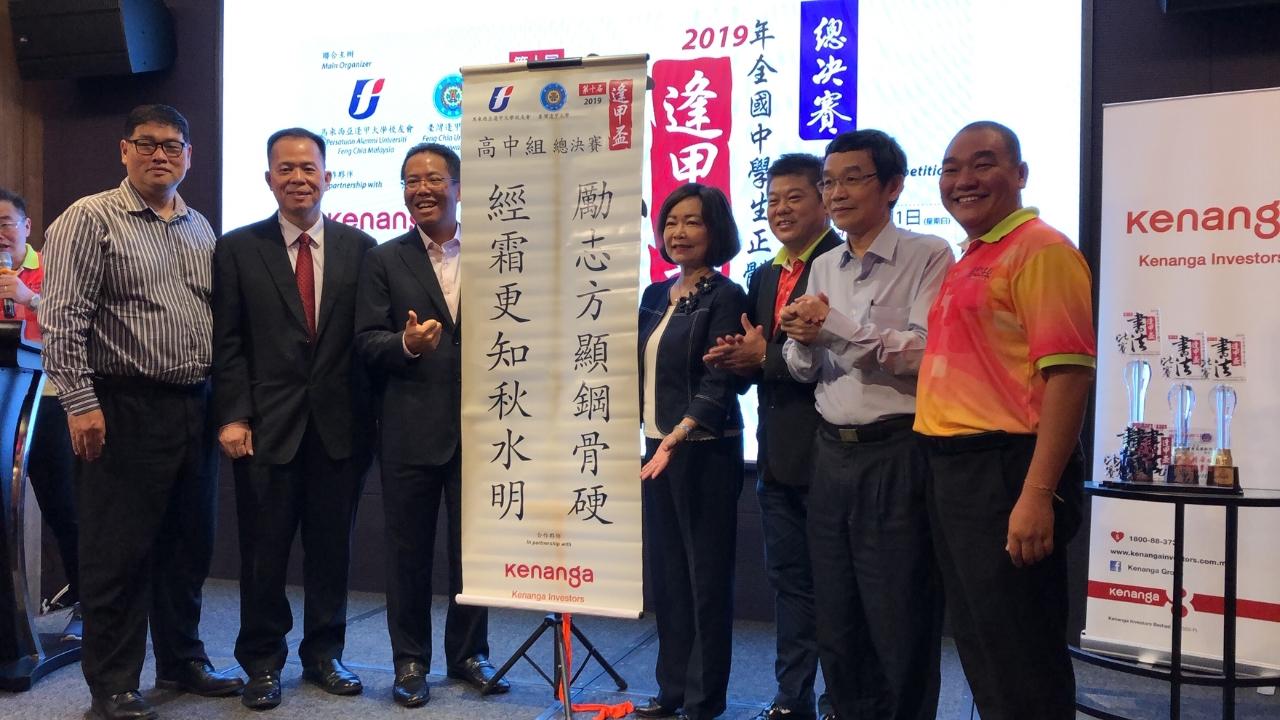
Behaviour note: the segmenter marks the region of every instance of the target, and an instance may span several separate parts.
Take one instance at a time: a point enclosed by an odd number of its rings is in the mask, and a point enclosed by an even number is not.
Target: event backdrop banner
[[[1203,464],[1215,435],[1214,387],[1226,384],[1239,396],[1231,428],[1231,447],[1244,487],[1280,489],[1280,445],[1274,436],[1280,409],[1280,317],[1275,310],[1280,284],[1280,140],[1272,120],[1280,115],[1280,89],[1161,100],[1104,107],[1099,326],[1094,479],[1107,479],[1129,417],[1123,372],[1129,361],[1146,360],[1151,368],[1145,421],[1171,427],[1170,390],[1178,383],[1188,384],[1196,394],[1189,433]],[[1092,515],[1086,631],[1080,642],[1085,648],[1153,659],[1167,658],[1170,642],[1173,513],[1171,505],[1094,498]],[[1238,658],[1246,667],[1280,669],[1280,574],[1274,570],[1280,517],[1271,509],[1243,509],[1240,514]],[[1221,664],[1224,518],[1221,508],[1187,508],[1183,654],[1210,668]]]
[[[637,618],[642,606],[641,506],[638,455],[639,399],[636,349],[646,62],[644,55],[586,59],[580,63],[553,62],[549,68],[527,69],[525,64],[463,68],[461,206],[466,240],[462,246],[462,305],[469,320],[463,323],[462,432],[463,439],[463,603]]]
[[[652,281],[675,270],[660,257],[651,216],[674,186],[691,180],[716,185],[730,197],[744,250],[727,265],[728,277],[744,285],[751,270],[770,261],[781,247],[768,228],[766,169],[784,153],[822,154],[830,139],[851,128],[881,128],[900,141],[909,162],[904,190],[893,212],[896,224],[960,242],[965,235],[939,202],[940,161],[952,134],[969,121],[994,118],[1016,129],[1035,178],[1023,200],[1040,208],[1044,219],[1073,238],[1078,235],[1082,0],[709,0],[668,4],[558,0],[554,5],[508,0],[450,4],[446,13],[420,0],[310,0],[302,13],[294,3],[224,0],[222,91],[222,228],[258,221],[276,210],[272,196],[262,185],[265,140],[274,130],[299,124],[323,135],[328,143],[327,167],[334,175],[322,207],[327,217],[361,228],[385,242],[410,228],[398,175],[406,150],[417,142],[440,142],[460,151],[464,99],[459,66],[644,52],[651,55],[642,195],[649,217],[641,229],[640,277]],[[756,404],[753,393],[743,400],[745,456],[756,459]],[[495,88],[482,84],[466,101],[485,111]],[[304,47],[279,41],[282,27],[307,40]],[[211,140],[196,137],[196,170],[203,172],[201,146]],[[263,69],[288,68],[286,83]]]

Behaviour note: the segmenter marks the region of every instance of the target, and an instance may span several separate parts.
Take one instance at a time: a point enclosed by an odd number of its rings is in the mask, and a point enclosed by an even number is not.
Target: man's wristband
[[[685,439],[693,432],[694,426],[685,422],[680,422],[682,423],[677,424],[676,428],[683,431]]]

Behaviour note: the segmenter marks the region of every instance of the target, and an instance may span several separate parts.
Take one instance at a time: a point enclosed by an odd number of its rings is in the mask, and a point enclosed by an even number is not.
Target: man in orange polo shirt
[[[929,501],[934,543],[942,572],[957,650],[983,720],[1074,719],[1075,684],[1065,640],[1068,602],[1065,546],[1080,524],[1083,469],[1078,443],[1096,358],[1089,269],[1083,257],[1065,236],[1039,219],[1034,208],[1022,208],[1020,193],[1028,173],[1016,134],[999,123],[984,121],[968,125],[954,137],[944,156],[940,186],[942,202],[968,234],[962,257],[947,274],[928,319],[929,332],[919,378],[915,430],[923,435],[930,466]]]

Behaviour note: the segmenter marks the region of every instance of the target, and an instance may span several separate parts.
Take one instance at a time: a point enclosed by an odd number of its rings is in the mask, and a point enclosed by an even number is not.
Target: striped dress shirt
[[[153,212],[126,179],[118,188],[77,200],[48,228],[43,252],[46,268],[41,318],[45,341],[44,366],[50,380],[59,388],[62,405],[69,414],[81,414],[99,407],[92,380],[96,376],[133,376],[182,386],[203,382],[210,372],[212,324],[212,257],[217,238],[207,220],[175,195],[175,213],[166,221]]]

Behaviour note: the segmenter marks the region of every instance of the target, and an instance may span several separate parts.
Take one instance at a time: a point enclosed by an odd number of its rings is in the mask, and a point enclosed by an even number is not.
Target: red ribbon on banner
[[[1236,614],[1237,618],[1243,618],[1280,623],[1280,604],[1242,599],[1237,599]],[[1225,614],[1225,598],[1221,596],[1198,594],[1191,595],[1190,606],[1199,612],[1221,615]]]

